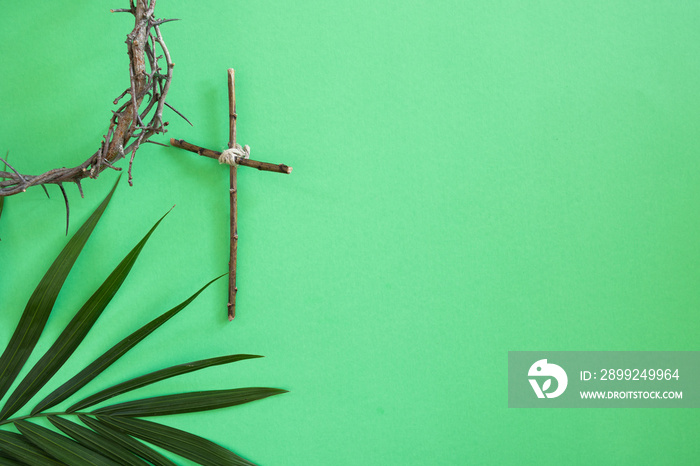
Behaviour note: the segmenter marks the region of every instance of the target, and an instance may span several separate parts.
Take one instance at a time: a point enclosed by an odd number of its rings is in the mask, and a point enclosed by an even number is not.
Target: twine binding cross
[[[218,159],[220,164],[226,164],[231,165],[239,163],[239,159],[250,159],[250,146],[246,145],[242,147],[241,145],[237,144],[233,148],[225,149],[221,154]]]

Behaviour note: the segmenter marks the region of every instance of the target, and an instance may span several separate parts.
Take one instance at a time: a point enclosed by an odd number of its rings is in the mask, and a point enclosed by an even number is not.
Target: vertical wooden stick
[[[235,316],[235,303],[237,290],[236,281],[237,245],[238,238],[237,229],[237,166],[235,163],[230,166],[230,251],[229,274],[229,290],[228,313],[229,321],[233,320]],[[233,148],[236,144],[236,121],[237,117],[235,99],[235,80],[234,69],[230,68],[228,72],[229,106],[229,120],[230,126],[228,147]]]

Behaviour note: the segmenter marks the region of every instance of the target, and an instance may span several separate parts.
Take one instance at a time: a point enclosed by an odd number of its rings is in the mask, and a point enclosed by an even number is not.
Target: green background
[[[400,1],[388,0],[273,2],[159,0],[156,16],[183,18],[162,28],[176,66],[168,101],[195,123],[193,128],[169,111],[169,133],[154,139],[182,138],[217,150],[228,140],[226,68],[237,68],[238,140],[252,147],[252,158],[294,166],[291,176],[239,169],[239,315],[230,325],[225,317],[226,283],[218,281],[191,306],[95,382],[92,390],[171,364],[229,353],[258,353],[267,357],[216,368],[146,388],[138,395],[245,386],[281,387],[291,393],[236,408],[158,419],[216,441],[263,465],[454,464],[686,464],[698,461],[698,413],[693,410],[516,410],[507,408],[507,350],[697,350],[700,204],[700,3],[691,1]],[[133,189],[123,179],[114,199],[67,282],[42,341],[44,347],[124,255],[165,211],[177,205],[154,235],[126,283],[70,365],[57,374],[61,381],[134,329],[179,302],[228,267],[228,174],[217,162],[172,148],[147,145],[136,154]],[[98,146],[116,97],[128,84],[125,36],[133,27],[131,15],[108,13],[126,3],[82,0],[71,2],[4,2],[0,46],[0,150],[25,174],[82,163]],[[31,291],[65,242],[63,200],[55,187],[50,200],[37,188],[7,200],[0,224],[0,343],[7,341]],[[85,200],[70,186],[72,234],[112,186],[116,173],[107,171],[96,181],[85,181]]]

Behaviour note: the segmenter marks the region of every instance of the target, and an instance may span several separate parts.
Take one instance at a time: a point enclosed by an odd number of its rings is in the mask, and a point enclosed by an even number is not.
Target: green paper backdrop
[[[94,389],[171,364],[237,352],[267,357],[212,369],[144,389],[140,395],[243,386],[280,386],[291,393],[236,408],[159,420],[211,439],[263,465],[691,464],[700,454],[698,413],[692,410],[516,410],[507,408],[507,350],[697,350],[700,321],[700,156],[700,3],[681,1],[332,1],[272,2],[160,0],[156,15],[183,19],[162,27],[176,66],[168,101],[194,122],[194,128],[169,111],[169,132],[155,141],[177,137],[219,150],[228,140],[226,68],[236,68],[239,142],[252,146],[252,158],[294,166],[291,176],[239,169],[239,314],[231,325],[226,318],[226,282],[217,282],[176,318],[142,344],[141,357],[127,356],[93,384]],[[177,206],[154,235],[129,278],[80,351],[58,376],[62,380],[131,331],[179,302],[228,267],[228,174],[217,162],[175,149],[147,144],[135,156],[133,188],[123,179],[115,197],[67,282],[42,341],[41,349],[164,211]],[[121,1],[33,2],[4,4],[0,43],[0,151],[27,174],[83,162],[98,146],[115,99],[129,83],[125,36],[133,27],[130,14],[109,14]],[[30,293],[66,240],[63,199],[54,187],[50,201],[36,188],[7,199],[0,223],[0,344],[5,345]],[[85,199],[70,185],[71,235],[109,190],[117,174],[108,170],[96,181],[85,181]]]

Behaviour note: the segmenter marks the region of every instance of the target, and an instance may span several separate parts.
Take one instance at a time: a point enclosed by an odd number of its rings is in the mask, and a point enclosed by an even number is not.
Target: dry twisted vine
[[[130,7],[126,9],[116,9],[110,11],[131,13],[135,18],[135,27],[127,36],[126,42],[130,61],[129,73],[130,77],[130,86],[113,101],[115,106],[128,95],[128,97],[112,115],[107,133],[103,137],[99,149],[84,162],[76,167],[54,169],[40,175],[31,175],[21,174],[4,159],[0,158],[6,165],[5,171],[0,172],[0,196],[8,196],[23,192],[29,187],[41,185],[46,191],[46,184],[58,185],[64,196],[68,210],[68,202],[62,183],[75,182],[82,196],[81,180],[85,178],[95,178],[108,167],[121,172],[113,163],[131,153],[129,164],[129,184],[132,184],[131,170],[135,154],[142,143],[149,142],[149,138],[157,133],[166,133],[167,122],[163,122],[162,113],[165,105],[180,114],[165,101],[171,83],[173,64],[168,50],[161,34],[160,25],[173,19],[156,19],[154,15],[156,0],[130,0]],[[157,45],[163,54],[157,56]],[[165,68],[161,67],[161,60],[165,60]],[[150,116],[148,123],[143,122]]]

